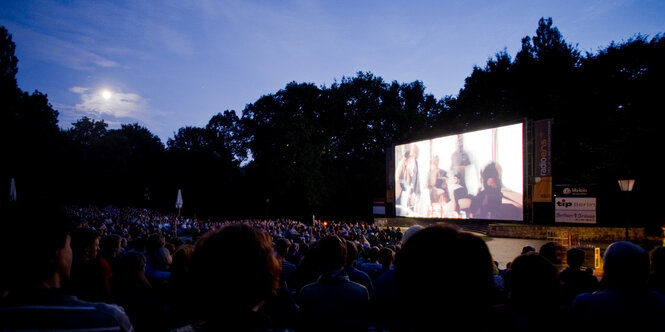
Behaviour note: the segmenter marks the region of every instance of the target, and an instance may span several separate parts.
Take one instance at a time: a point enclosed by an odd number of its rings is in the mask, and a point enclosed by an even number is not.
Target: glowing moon
[[[101,94],[103,98],[103,99],[108,100],[109,100],[111,96],[111,92],[108,90],[103,90],[101,93]]]

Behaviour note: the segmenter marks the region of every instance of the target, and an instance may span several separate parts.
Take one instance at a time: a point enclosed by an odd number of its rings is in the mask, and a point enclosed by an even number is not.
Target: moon
[[[111,92],[108,90],[103,90],[101,93],[103,99],[108,100],[111,98]]]

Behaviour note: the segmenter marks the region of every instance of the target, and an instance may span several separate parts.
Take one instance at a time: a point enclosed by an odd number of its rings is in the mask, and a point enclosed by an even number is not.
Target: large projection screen
[[[523,123],[510,125],[442,137],[395,146],[395,172],[394,176],[396,216],[430,218],[454,218],[523,221]]]

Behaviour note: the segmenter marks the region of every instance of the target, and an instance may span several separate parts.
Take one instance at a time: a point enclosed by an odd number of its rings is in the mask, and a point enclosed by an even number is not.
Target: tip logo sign
[[[573,203],[568,201],[568,203],[565,199],[561,199],[559,202],[559,199],[556,203],[556,204],[558,207],[562,207],[567,208],[572,206],[573,204]]]
[[[555,221],[558,222],[585,223],[596,223],[596,197],[568,197],[564,198],[558,197],[555,202]]]

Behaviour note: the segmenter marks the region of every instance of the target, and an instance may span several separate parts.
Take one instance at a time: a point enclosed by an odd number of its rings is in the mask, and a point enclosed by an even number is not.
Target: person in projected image
[[[466,187],[461,185],[460,175],[453,173],[447,180],[447,191],[450,195],[451,204],[449,204],[449,210],[448,217],[459,218],[466,218],[466,211],[470,206],[465,202],[470,200],[468,197],[468,191]]]
[[[481,172],[482,188],[472,200],[469,210],[469,217],[473,218],[484,219],[520,220],[522,216],[522,203],[519,199],[519,194],[516,193],[503,186],[502,179],[502,168],[497,162],[491,162],[483,168]]]
[[[458,179],[458,184],[463,187],[466,187],[466,168],[472,164],[471,159],[469,155],[464,149],[463,135],[458,133],[457,138],[457,149],[451,156],[452,172],[457,175]]]
[[[398,184],[396,187],[396,193],[398,205],[398,209],[403,211],[398,215],[404,215],[411,216],[416,214],[415,210],[420,197],[420,188],[418,166],[417,160],[419,153],[419,149],[417,145],[413,144],[408,144],[406,147],[406,151],[403,157],[398,164],[396,170],[396,174],[398,174]]]
[[[432,211],[432,217],[444,217],[443,208],[444,204],[446,204],[450,201],[450,197],[448,193],[448,186],[447,184],[448,180],[446,171],[439,167],[439,155],[434,155],[430,164],[430,167],[428,179],[428,185],[430,196],[430,201],[432,205],[439,204],[441,205],[441,211]]]
[[[452,167],[451,173],[439,168],[439,155],[434,155],[431,162],[428,180],[428,186],[430,193],[430,200],[433,206],[431,215],[434,217],[449,218],[466,218],[466,210],[469,206],[465,201],[469,201],[468,196],[468,191],[466,187],[462,185],[462,181],[463,175],[458,174],[460,167]],[[436,204],[440,204],[441,211],[433,209]],[[468,161],[468,156],[459,159]]]

